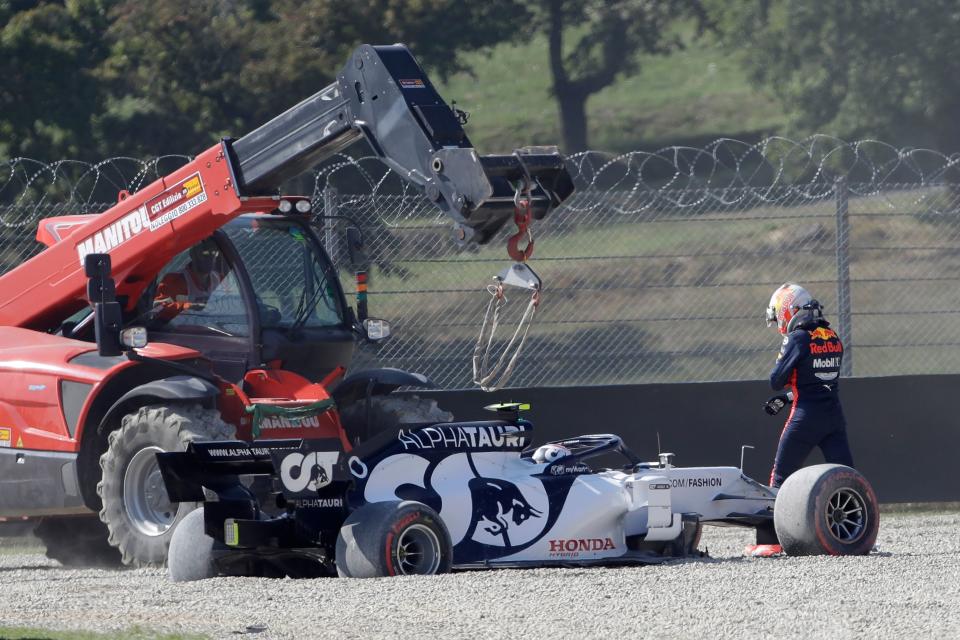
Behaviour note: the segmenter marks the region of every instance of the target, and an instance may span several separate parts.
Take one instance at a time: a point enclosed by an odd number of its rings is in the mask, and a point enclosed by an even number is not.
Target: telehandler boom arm
[[[427,197],[454,221],[457,241],[485,243],[514,215],[516,198],[523,193],[533,218],[540,219],[574,191],[561,155],[553,148],[523,148],[509,155],[478,156],[454,112],[440,97],[414,57],[404,45],[380,46],[364,45],[355,50],[334,83],[238,140],[226,139],[202,153],[185,166],[131,195],[122,192],[118,203],[103,214],[80,218],[71,224],[51,220],[37,232],[52,244],[42,253],[0,277],[0,325],[47,330],[86,305],[83,260],[88,253],[109,253],[118,296],[129,308],[167,261],[242,213],[276,210],[281,185],[362,138],[399,175],[423,189]]]

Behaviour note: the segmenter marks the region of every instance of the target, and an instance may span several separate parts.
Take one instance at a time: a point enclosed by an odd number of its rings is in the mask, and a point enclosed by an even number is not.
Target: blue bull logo
[[[480,477],[475,477],[467,481],[473,504],[472,523],[471,530],[478,526],[492,535],[502,537],[505,548],[511,546],[508,531],[511,525],[519,525],[531,518],[540,518],[543,514],[530,504],[515,484],[504,480]]]
[[[310,478],[306,488],[312,491],[315,491],[330,483],[328,474],[324,467],[319,464],[315,464],[310,471]]]
[[[508,463],[508,459],[517,457],[516,452],[487,452],[475,462],[472,450],[428,457],[404,453],[371,460],[369,474],[357,482],[367,503],[388,500],[411,500],[424,503],[437,512],[450,530],[456,563],[469,564],[516,554],[532,546],[549,532],[562,512],[570,488],[578,476],[572,473],[544,478],[540,466]],[[516,474],[506,477],[497,477],[498,472]]]

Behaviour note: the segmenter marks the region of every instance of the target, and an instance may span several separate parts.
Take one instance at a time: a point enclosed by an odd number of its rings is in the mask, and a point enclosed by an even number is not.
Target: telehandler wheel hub
[[[164,451],[160,447],[153,446],[143,448],[134,455],[126,469],[124,480],[124,506],[130,521],[134,528],[147,536],[159,536],[166,532],[174,521],[178,508],[170,502],[167,494],[155,455]]]

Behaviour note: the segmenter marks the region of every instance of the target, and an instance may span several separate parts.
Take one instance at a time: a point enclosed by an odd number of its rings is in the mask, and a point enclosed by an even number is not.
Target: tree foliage
[[[240,136],[331,82],[353,48],[362,43],[406,42],[428,69],[442,77],[466,69],[462,53],[541,33],[548,40],[553,92],[559,103],[567,152],[587,147],[585,104],[589,96],[638,69],[638,53],[663,54],[680,45],[669,29],[671,21],[698,8],[697,0],[489,0],[481,3],[458,0],[229,0],[166,0],[154,4],[136,0],[0,0],[0,68],[6,81],[0,89],[0,152],[7,156],[21,154],[49,160],[64,157],[91,159],[119,155],[144,156],[197,153],[223,136]],[[526,73],[525,69],[504,69],[504,73]]]
[[[65,157],[92,159],[120,155],[146,156],[197,153],[223,136],[240,136],[332,82],[352,48],[363,43],[406,42],[425,66],[443,76],[465,68],[460,56],[465,51],[491,45],[516,35],[508,26],[526,14],[511,2],[465,3],[458,0],[375,0],[353,3],[331,0],[170,0],[153,4],[137,0],[0,0],[0,68],[6,81],[0,88],[0,153],[50,159]]]
[[[896,142],[928,144],[949,152],[960,149],[960,41],[960,6],[951,0],[917,0],[907,3],[890,0],[854,0],[824,3],[818,0],[753,0],[737,3],[712,0],[709,9],[726,44],[739,55],[752,80],[775,95],[789,114],[797,133],[825,131],[845,136],[881,137]]]
[[[462,59],[463,53],[491,46],[523,35],[522,27],[529,18],[525,3],[508,0],[487,0],[483,2],[468,2],[461,0],[367,0],[363,2],[344,2],[340,0],[315,0],[309,3],[311,9],[301,17],[315,32],[309,42],[313,48],[328,53],[341,60],[359,43],[386,44],[401,42],[407,45],[424,65],[444,79],[454,72],[468,70]]]
[[[951,0],[853,0],[831,3],[809,0],[494,0],[481,3],[456,0],[166,0],[158,4],[135,0],[0,0],[0,156],[93,158],[122,154],[149,156],[170,153],[196,153],[225,135],[239,136],[331,82],[351,49],[362,42],[406,42],[428,69],[442,77],[467,68],[462,54],[517,38],[544,37],[554,93],[559,107],[565,152],[588,147],[586,103],[590,97],[622,77],[637,72],[644,56],[668,53],[680,46],[674,21],[693,18],[714,23],[720,38],[738,55],[754,83],[774,93],[790,116],[795,134],[825,131],[844,136],[877,137],[952,150],[960,149],[960,25],[960,8]],[[526,73],[525,69],[504,69],[504,73]]]
[[[692,0],[539,0],[533,24],[547,36],[549,63],[553,80],[552,89],[559,105],[565,152],[584,151],[588,146],[586,104],[589,96],[614,83],[617,78],[633,74],[639,70],[639,54],[666,54],[682,45],[678,37],[670,34],[671,23],[678,18],[696,15],[703,18],[699,2]]]
[[[95,77],[97,68],[107,55],[103,34],[107,26],[108,0],[72,0],[65,2],[45,2],[39,1],[0,2],[0,90],[0,150],[6,155],[28,155],[36,157],[82,156],[93,143],[88,117],[100,100],[100,87]]]
[[[114,7],[107,35],[111,50],[98,75],[106,95],[102,112],[93,115],[93,124],[99,138],[112,146],[112,155],[120,152],[135,154],[197,153],[224,136],[239,136],[327,85],[338,68],[330,59],[304,46],[305,30],[298,16],[306,3],[293,0],[266,5],[255,1],[222,2],[218,0],[167,0],[156,4],[128,0]]]

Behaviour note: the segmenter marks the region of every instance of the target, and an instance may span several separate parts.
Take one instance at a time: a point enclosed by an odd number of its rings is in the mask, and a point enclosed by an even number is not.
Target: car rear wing
[[[238,475],[264,475],[277,479],[276,490],[291,500],[317,496],[318,489],[335,484],[339,485],[351,480],[340,440],[333,438],[293,439],[259,440],[252,443],[240,441],[211,441],[190,443],[184,452],[165,452],[156,454],[158,463],[171,502],[204,502],[210,498],[205,489],[221,497],[228,496],[237,497],[236,490],[240,484]]]
[[[157,461],[171,501],[176,502],[201,502],[205,501],[204,486],[216,492],[218,488],[235,485],[237,475],[271,475],[275,473],[274,454],[281,454],[300,449],[303,443],[302,439],[260,440],[255,443],[239,441],[215,441],[190,443],[185,451],[157,453]]]

